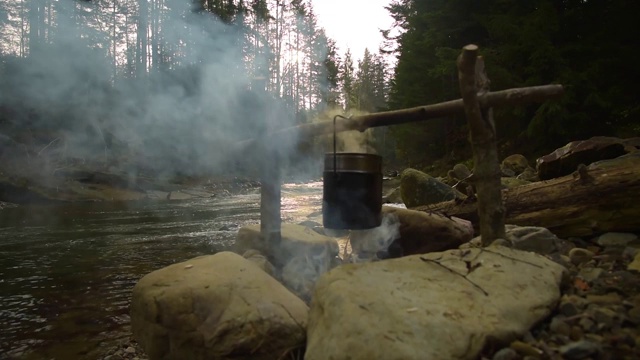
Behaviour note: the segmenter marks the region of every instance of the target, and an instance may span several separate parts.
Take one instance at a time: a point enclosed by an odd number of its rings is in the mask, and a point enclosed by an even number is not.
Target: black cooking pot
[[[323,224],[325,228],[334,229],[367,229],[380,226],[381,222],[382,192],[382,157],[374,154],[360,153],[334,153],[326,153],[323,176]]]

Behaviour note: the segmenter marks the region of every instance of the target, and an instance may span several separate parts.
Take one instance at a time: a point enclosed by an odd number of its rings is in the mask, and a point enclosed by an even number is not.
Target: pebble
[[[634,240],[639,239],[637,235],[630,233],[624,233],[610,232],[602,235],[597,238],[596,243],[601,246],[605,247],[610,246],[625,246]]]
[[[560,347],[560,354],[565,358],[569,360],[575,360],[584,359],[589,356],[594,355],[601,351],[600,345],[586,340],[580,340],[582,341],[573,342],[566,345]]]
[[[571,332],[572,329],[570,325],[562,319],[556,316],[552,320],[549,326],[549,329],[553,332],[567,336],[570,336]]]
[[[539,356],[543,355],[543,351],[527,343],[520,341],[513,341],[510,346],[510,347],[518,353],[524,356],[535,356],[539,357]]]
[[[577,266],[587,262],[588,261],[592,259],[595,254],[591,251],[583,248],[574,248],[569,251],[568,255],[571,262],[573,264]]]
[[[514,360],[519,359],[519,355],[518,354],[514,349],[510,348],[503,348],[497,352],[493,355],[492,360]]]
[[[640,306],[635,306],[629,310],[627,314],[627,318],[628,320],[636,325],[640,325]]]
[[[566,267],[571,286],[561,288],[562,296],[552,316],[510,345],[509,349],[503,349],[496,353],[492,360],[511,360],[515,352],[520,360],[527,359],[580,360],[611,360],[640,359],[640,279],[636,271],[640,271],[640,240],[633,234],[623,241],[618,234],[609,235],[592,239],[588,242],[582,239],[568,239],[576,247],[566,246],[558,246],[558,251],[545,256]]]
[[[632,262],[628,264],[627,269],[631,271],[636,271],[640,272],[640,253],[637,253],[634,257],[633,261]]]
[[[600,276],[604,271],[604,269],[597,267],[593,268],[584,268],[580,270],[578,276],[582,278],[584,280],[590,283],[598,279]]]
[[[574,295],[564,295],[561,299],[560,303],[559,308],[560,313],[568,317],[576,315],[588,304],[584,298]]]
[[[577,341],[583,338],[584,333],[581,327],[579,326],[572,326],[571,329],[570,335],[570,339],[574,341]]]
[[[619,294],[615,293],[607,293],[609,294],[602,295],[588,294],[585,299],[590,303],[602,305],[609,305],[620,304],[622,303],[622,299]]]
[[[600,308],[595,311],[594,316],[594,320],[599,324],[605,325],[607,328],[611,328],[618,322],[617,317],[617,313],[612,310],[605,308]]]

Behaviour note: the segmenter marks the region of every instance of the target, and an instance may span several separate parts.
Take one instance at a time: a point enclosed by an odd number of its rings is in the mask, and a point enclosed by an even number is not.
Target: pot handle
[[[336,140],[337,136],[336,131],[336,120],[338,117],[344,119],[350,119],[346,117],[338,114],[333,117],[333,168],[334,174],[337,174],[337,158],[336,154],[337,152],[336,147],[337,149]]]

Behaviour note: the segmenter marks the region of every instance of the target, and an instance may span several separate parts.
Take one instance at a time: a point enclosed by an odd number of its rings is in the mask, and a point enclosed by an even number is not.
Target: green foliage
[[[640,3],[631,0],[589,1],[524,0],[518,1],[493,0],[396,0],[388,8],[401,32],[397,39],[397,61],[388,104],[393,110],[459,98],[455,61],[463,45],[474,43],[480,46],[493,90],[558,83],[565,85],[565,95],[559,100],[536,105],[496,109],[495,114],[499,138],[502,143],[527,143],[529,151],[544,151],[572,140],[598,135],[640,135],[640,106],[635,88],[640,78],[636,63],[640,55],[640,47],[635,38],[636,31],[634,18],[640,9]],[[397,152],[409,162],[426,161],[431,155],[426,149],[433,143],[415,138],[424,135],[424,128],[408,125],[393,130],[398,146]],[[434,125],[428,131],[447,135],[455,131],[451,129],[464,123],[465,119],[450,117],[443,130]],[[452,145],[443,136],[438,146],[448,150]]]

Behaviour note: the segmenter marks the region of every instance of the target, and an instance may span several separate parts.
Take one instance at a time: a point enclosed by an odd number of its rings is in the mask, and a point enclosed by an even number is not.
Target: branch
[[[429,258],[420,257],[421,261],[433,263],[438,265],[452,273],[460,276],[470,283],[472,285],[481,291],[485,296],[489,295],[487,291],[486,291],[478,285],[469,279],[464,275],[457,272],[447,267],[435,260],[427,259]]]
[[[382,112],[336,120],[336,132],[341,132],[353,130],[363,131],[369,128],[394,125],[432,120],[465,111],[463,99],[458,99],[424,106],[392,111]],[[558,84],[520,88],[516,88],[482,94],[477,95],[477,100],[482,108],[525,104],[535,102],[542,102],[560,97],[563,93],[563,86]],[[333,133],[333,121],[326,121],[316,123],[304,124],[279,130],[266,135],[268,137],[297,138],[301,141],[305,141],[314,136]],[[256,144],[257,139],[250,139],[239,142],[236,146],[236,150],[240,151]]]

